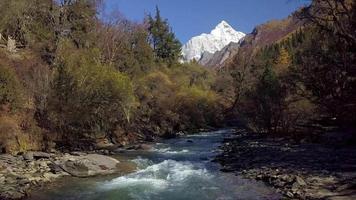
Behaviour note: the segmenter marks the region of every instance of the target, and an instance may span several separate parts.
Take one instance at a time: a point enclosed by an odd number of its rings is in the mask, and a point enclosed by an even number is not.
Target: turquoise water
[[[32,198],[38,200],[44,200],[48,199],[55,200],[167,200],[214,200],[281,199],[276,193],[262,183],[244,179],[229,173],[223,173],[219,171],[219,165],[211,161],[219,151],[218,147],[221,143],[224,137],[231,135],[231,130],[221,130],[213,132],[203,133],[168,140],[154,144],[153,149],[148,151],[126,151],[121,153],[120,157],[124,157],[137,164],[137,171],[123,176],[111,176],[96,178],[81,179],[69,178],[59,181],[56,186],[53,186],[36,193]]]

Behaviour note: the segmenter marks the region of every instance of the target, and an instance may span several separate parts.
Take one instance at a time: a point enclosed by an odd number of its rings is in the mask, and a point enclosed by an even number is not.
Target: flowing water
[[[219,131],[196,134],[174,139],[166,140],[161,143],[156,143],[153,149],[148,151],[126,151],[120,154],[120,158],[124,157],[129,160],[137,164],[137,171],[118,177],[112,176],[84,179],[67,178],[57,183],[57,185],[36,193],[33,198],[37,200],[104,200],[204,200],[271,199],[280,199],[280,197],[269,188],[263,184],[255,181],[247,180],[229,173],[223,173],[219,171],[219,165],[211,161],[219,151],[218,147],[221,143],[224,137],[231,135],[231,130],[221,130]]]

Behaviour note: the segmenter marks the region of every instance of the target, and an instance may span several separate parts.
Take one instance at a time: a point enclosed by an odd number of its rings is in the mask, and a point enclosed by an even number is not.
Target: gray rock
[[[50,154],[43,152],[33,152],[33,157],[36,159],[40,159],[43,158],[48,159],[52,156]]]
[[[104,175],[114,173],[118,171],[117,165],[119,161],[113,158],[107,156],[95,154],[89,154],[85,156],[76,157],[72,157],[68,158],[61,163],[60,166],[62,169],[73,176],[80,177],[87,177],[99,175]]]
[[[44,173],[43,176],[43,180],[47,182],[55,179],[59,177],[61,175],[50,173]]]
[[[104,150],[101,152],[105,155],[109,155],[110,153],[110,151],[108,150]]]
[[[43,159],[48,159],[52,156],[50,154],[43,152],[27,152],[23,154],[23,158],[26,160],[31,160],[45,158]]]
[[[295,179],[296,183],[300,186],[304,186],[307,185],[305,181],[299,176],[296,176]]]
[[[293,177],[290,175],[289,175],[283,174],[285,175],[281,175],[280,178],[281,179],[286,182],[289,183],[293,182]]]
[[[5,183],[8,184],[12,184],[16,183],[16,179],[15,181],[14,177],[9,177],[5,179]]]
[[[53,174],[58,174],[62,172],[63,172],[62,168],[57,165],[53,163],[49,163],[51,164],[48,164],[49,169],[50,167],[50,172],[55,173]]]
[[[3,184],[5,181],[5,177],[0,174],[0,184]]]
[[[17,182],[19,185],[25,185],[31,182],[27,179],[22,179]]]
[[[338,187],[337,187],[335,191],[340,192],[348,189],[353,187],[354,185],[355,184],[347,183],[342,185]]]
[[[293,193],[292,193],[288,191],[286,194],[289,198],[293,198],[294,197]]]
[[[287,183],[281,180],[282,179],[277,179],[274,184],[275,186],[280,187],[284,187],[286,184]]]
[[[293,194],[295,194],[300,190],[300,186],[296,181],[292,186],[291,190]]]
[[[70,154],[74,156],[84,156],[88,154],[84,152],[83,152],[71,152]]]
[[[33,152],[27,152],[23,154],[23,158],[26,160],[33,160],[34,159]]]
[[[20,192],[21,191],[18,191],[14,189],[13,190],[9,190],[5,192],[5,196],[4,194],[5,199],[23,199],[25,196],[25,194]]]

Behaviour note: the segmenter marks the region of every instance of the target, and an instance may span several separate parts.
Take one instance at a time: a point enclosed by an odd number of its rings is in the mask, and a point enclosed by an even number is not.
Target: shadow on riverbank
[[[234,138],[225,139],[225,144],[221,147],[225,152],[217,157],[215,160],[223,165],[223,171],[234,172],[241,174],[248,178],[261,180],[274,187],[288,198],[309,199],[356,199],[356,148],[353,146],[341,146],[339,145],[303,143],[298,144],[292,143],[289,139],[277,138],[272,138],[256,134],[252,134],[243,129],[238,129]]]

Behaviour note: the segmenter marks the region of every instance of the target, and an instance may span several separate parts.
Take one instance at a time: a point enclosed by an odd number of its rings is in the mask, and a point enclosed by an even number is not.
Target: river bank
[[[249,133],[243,129],[237,129],[234,137],[225,139],[224,144],[220,148],[224,151],[214,160],[223,166],[223,171],[228,172],[233,172],[246,178],[262,181],[273,187],[287,199],[326,199],[341,200],[356,199],[356,148],[351,146],[309,143],[297,143],[288,139],[274,138]]]
[[[119,173],[117,174],[129,173],[135,170],[137,168],[134,164],[121,161],[108,155],[113,155],[116,153],[106,150],[100,150],[93,152],[79,152],[61,153],[29,152],[15,156],[7,154],[0,155],[0,200],[19,199],[27,199],[30,195],[32,190],[37,190],[43,186],[56,181],[61,178],[66,177],[76,177],[83,178],[95,176],[101,176]]]
[[[121,161],[125,159],[136,164],[134,171],[124,174],[119,173],[106,176],[100,176],[84,178],[77,178],[70,176],[54,181],[53,184],[47,184],[39,190],[32,191],[29,199],[34,200],[61,200],[65,199],[88,200],[116,200],[120,199],[135,200],[140,199],[203,200],[221,199],[232,200],[246,200],[244,199],[257,200],[266,199],[275,200],[280,199],[280,195],[273,189],[261,182],[237,177],[232,173],[220,172],[221,167],[218,163],[211,162],[220,152],[219,147],[222,143],[224,138],[230,136],[232,130],[227,129],[210,132],[203,132],[160,141],[146,145],[135,146],[115,151],[113,157]]]
[[[65,152],[55,150],[51,153],[35,151],[22,153],[17,155],[5,154],[0,154],[0,200],[18,200],[30,198],[32,192],[50,184],[55,183],[61,179],[71,177],[85,178],[89,177],[111,175],[116,175],[121,176],[133,172],[137,170],[136,164],[127,160],[126,158],[120,157],[121,153],[128,151],[149,151],[152,147],[153,142],[145,142],[141,142],[124,146],[109,145],[106,143],[99,145],[99,149],[86,151],[84,150],[73,151],[65,150]],[[177,133],[177,136],[183,136],[183,133]],[[156,139],[157,142],[163,139]]]

